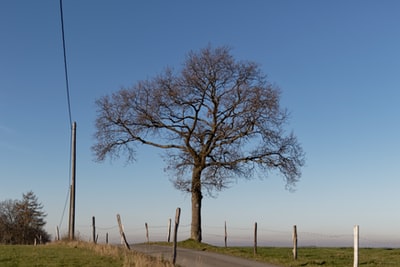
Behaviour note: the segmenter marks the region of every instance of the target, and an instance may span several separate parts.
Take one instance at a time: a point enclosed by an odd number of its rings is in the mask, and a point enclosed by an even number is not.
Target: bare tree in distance
[[[96,101],[97,109],[95,143],[92,148],[98,161],[103,161],[106,157],[115,158],[124,154],[128,160],[134,160],[136,156],[136,144],[142,144],[164,149],[167,169],[172,175],[172,180],[176,188],[191,193],[192,211],[191,238],[199,242],[202,240],[201,223],[201,205],[204,192],[220,191],[237,179],[244,178],[249,179],[257,175],[268,176],[271,170],[276,170],[282,174],[288,188],[293,188],[301,175],[301,168],[304,164],[304,154],[302,148],[293,133],[286,134],[285,127],[288,121],[288,111],[280,107],[280,90],[268,82],[259,65],[253,62],[234,60],[229,47],[214,47],[209,46],[197,52],[193,51],[188,54],[179,73],[169,68],[156,77],[138,82],[130,88],[124,88],[108,96],[104,96]]]
[[[44,227],[46,223],[45,218],[47,215],[43,210],[43,205],[38,201],[37,197],[31,190],[22,196],[22,200],[6,200],[0,202],[0,244],[34,244],[35,240],[41,243],[45,243],[50,241],[50,235],[45,231]]]

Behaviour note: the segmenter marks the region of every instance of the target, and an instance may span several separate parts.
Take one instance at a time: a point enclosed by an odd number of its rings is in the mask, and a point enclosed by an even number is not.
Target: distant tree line
[[[24,244],[45,243],[50,240],[50,235],[43,229],[46,223],[45,218],[47,215],[43,210],[43,206],[35,195],[31,190],[22,196],[22,200],[7,200],[0,202],[0,244]]]

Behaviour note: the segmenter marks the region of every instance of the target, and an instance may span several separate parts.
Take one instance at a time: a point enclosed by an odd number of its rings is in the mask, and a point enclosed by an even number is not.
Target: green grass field
[[[253,259],[278,265],[288,267],[298,267],[302,266],[313,267],[319,266],[330,267],[336,267],[353,266],[353,254],[354,252],[352,248],[298,248],[298,256],[297,260],[293,260],[292,248],[259,247],[257,250],[257,254],[255,257],[253,248],[249,247],[235,247],[227,248],[211,246],[206,244],[200,244],[189,240],[178,243],[182,247],[197,249],[206,251],[210,251]],[[359,251],[359,266],[366,267],[381,267],[400,266],[400,249],[362,248]]]
[[[253,255],[253,248],[238,248],[239,252],[234,252],[241,255],[263,261],[289,267],[308,266],[319,266],[334,267],[353,266],[353,248],[298,248],[298,256],[297,260],[293,260],[292,250],[289,248],[258,248],[257,255],[255,258]],[[377,249],[360,249],[359,254],[359,266],[373,267],[379,266],[383,267],[390,266],[400,266],[400,250]]]
[[[76,246],[47,245],[43,246],[32,246],[11,245],[7,246],[0,246],[0,266],[5,267],[22,267],[45,266],[49,267],[54,266],[74,266],[78,267],[82,266],[115,267],[120,267],[123,265],[123,261],[119,257],[113,256],[104,256],[94,252],[93,250]]]
[[[70,243],[60,243],[38,246],[6,245],[0,245],[0,267],[50,267],[54,266],[77,267],[116,267],[147,266],[168,267],[173,265],[160,259],[155,259],[145,255],[131,251],[128,251],[120,247],[101,245],[95,245],[83,242],[74,242]],[[259,247],[255,257],[253,253],[253,248],[247,247],[235,247],[229,248],[217,247],[205,244],[200,244],[187,239],[187,241],[179,242],[179,246],[189,248],[238,256],[242,257],[275,264],[280,266],[291,267],[298,267],[302,266],[313,267],[319,266],[330,267],[336,267],[353,266],[353,248],[298,248],[298,259],[293,261],[292,250],[289,248],[281,248]],[[381,267],[400,266],[400,249],[387,249],[373,248],[373,249],[361,248],[359,254],[359,267]],[[171,246],[171,243],[156,243]]]
[[[121,247],[102,245],[95,245],[90,243],[80,242],[75,242],[67,243],[63,242],[61,243],[54,243],[46,245],[36,246],[12,245],[0,245],[0,267],[89,267],[120,267],[143,266],[170,267],[172,264],[161,259],[156,259],[146,255],[127,250]]]

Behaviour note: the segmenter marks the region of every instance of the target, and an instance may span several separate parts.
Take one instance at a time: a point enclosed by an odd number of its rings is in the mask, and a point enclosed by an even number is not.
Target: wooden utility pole
[[[70,203],[69,224],[69,239],[74,241],[75,237],[75,196],[76,184],[75,180],[76,170],[76,122],[73,122],[72,126],[72,130],[71,151],[71,178],[70,199]]]

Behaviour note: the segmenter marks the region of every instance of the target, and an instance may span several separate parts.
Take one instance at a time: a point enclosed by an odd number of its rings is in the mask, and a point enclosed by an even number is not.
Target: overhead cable
[[[64,65],[65,75],[66,91],[68,108],[69,120],[70,125],[72,128],[72,116],[71,111],[70,96],[69,87],[68,70],[67,65],[66,48],[65,41],[64,26],[63,9],[62,0],[60,0],[60,11],[62,36],[63,50]]]

